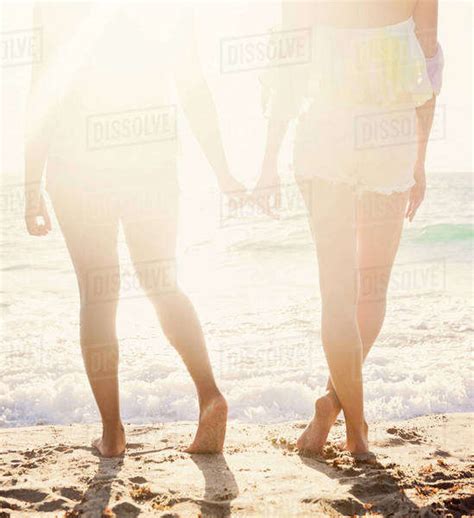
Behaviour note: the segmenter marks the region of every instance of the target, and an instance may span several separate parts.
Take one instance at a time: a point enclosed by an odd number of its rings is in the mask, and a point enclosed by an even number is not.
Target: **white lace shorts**
[[[318,177],[331,182],[349,184],[358,192],[367,191],[389,194],[396,192],[404,192],[414,185],[413,173],[417,155],[416,112],[414,107],[397,109],[382,109],[378,107],[359,107],[353,108],[310,109],[300,117],[296,130],[294,152],[294,167],[296,176],[302,178]]]

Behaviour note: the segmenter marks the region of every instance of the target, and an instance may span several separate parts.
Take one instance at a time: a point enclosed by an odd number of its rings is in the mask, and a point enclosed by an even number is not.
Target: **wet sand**
[[[128,448],[123,458],[101,459],[90,446],[91,440],[99,434],[99,425],[41,426],[0,430],[0,518],[31,516],[74,517],[133,517],[137,516],[194,517],[260,516],[264,517],[321,516],[325,517],[362,515],[377,516],[468,516],[474,512],[473,469],[473,414],[457,414],[425,416],[402,422],[371,424],[370,436],[374,457],[356,459],[336,446],[344,430],[341,422],[336,425],[322,456],[301,457],[295,449],[295,442],[306,423],[292,422],[270,425],[229,423],[226,447],[223,455],[189,455],[181,451],[191,440],[196,424],[184,422],[143,426],[127,425]]]

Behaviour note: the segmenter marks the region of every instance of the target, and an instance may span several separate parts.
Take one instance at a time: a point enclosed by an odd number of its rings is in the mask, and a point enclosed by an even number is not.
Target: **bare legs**
[[[383,324],[386,310],[386,298],[392,266],[398,249],[402,231],[405,211],[409,193],[399,193],[388,196],[366,192],[362,196],[358,202],[357,230],[358,244],[358,266],[359,288],[357,307],[357,320],[363,346],[363,356],[365,360],[379,334]],[[324,397],[331,402],[331,415],[336,419],[341,409],[341,406],[330,378],[327,385],[328,394]]]
[[[103,426],[103,433],[101,438],[94,440],[93,444],[103,456],[109,457],[120,455],[125,450],[125,432],[120,418],[119,397],[118,368],[119,355],[117,339],[115,335],[115,325],[116,303],[111,302],[106,304],[88,305],[81,308],[81,347],[85,366],[89,381],[100,412]]]
[[[321,328],[323,345],[330,372],[332,382],[345,415],[347,436],[353,450],[362,452],[367,450],[367,442],[364,431],[363,387],[362,380],[362,344],[356,319],[357,289],[357,277],[356,198],[349,186],[335,185],[315,179],[312,184],[312,203],[308,204],[311,225],[317,249],[322,306]],[[317,440],[325,431],[322,421],[314,420],[303,434],[297,445],[300,450],[319,451],[322,446]]]
[[[199,400],[200,412],[199,424],[195,439],[186,451],[193,453],[222,452],[226,427],[227,405],[215,382],[200,324],[192,304],[176,283],[174,261],[176,235],[177,193],[166,190],[166,203],[143,208],[139,206],[141,196],[128,197],[122,214],[116,205],[109,207],[106,199],[100,201],[109,209],[104,219],[93,222],[93,215],[85,214],[84,193],[72,191],[67,188],[63,191],[57,190],[51,198],[76,271],[81,297],[81,348],[88,378],[101,416],[103,427],[102,437],[92,442],[102,456],[110,457],[122,454],[126,444],[124,430],[120,417],[118,367],[119,354],[115,326],[117,306],[120,290],[120,278],[117,248],[117,233],[121,218],[132,260],[145,292],[153,304],[165,334],[181,356],[195,382]],[[115,193],[105,192],[104,197]]]
[[[111,217],[106,224],[96,225],[89,224],[81,209],[81,198],[79,194],[64,194],[56,193],[52,198],[55,210],[73,262],[79,286],[81,307],[80,316],[80,335],[81,349],[88,379],[102,419],[103,432],[101,437],[93,441],[93,445],[105,458],[122,454],[126,444],[124,430],[120,416],[118,372],[119,355],[115,324],[120,285],[117,245],[118,217]]]
[[[146,234],[141,223],[124,223],[124,230],[132,259],[143,288],[153,305],[165,334],[182,358],[196,386],[200,411],[198,430],[193,442],[185,451],[192,453],[210,453],[222,451],[225,436],[227,415],[227,404],[216,384],[209,359],[201,326],[191,301],[179,288],[176,282],[174,253],[175,249],[175,219],[165,215],[158,221],[148,222]],[[160,272],[167,271],[166,285],[154,286],[145,280],[150,277],[150,271]]]
[[[181,356],[195,384],[198,396],[200,411],[199,424],[195,439],[186,451],[190,453],[209,453],[222,451],[225,435],[227,415],[227,403],[217,387],[209,360],[201,327],[194,309],[190,301],[181,291],[177,290],[176,293],[152,300],[166,336]]]
[[[314,418],[298,441],[298,447],[303,450],[320,451],[341,409],[345,413],[347,438],[346,446],[350,451],[363,453],[368,449],[367,435],[368,429],[363,414],[362,363],[379,334],[385,316],[386,294],[390,273],[399,243],[408,193],[386,196],[373,193],[364,193],[359,200],[345,186],[334,186],[315,179],[313,183],[311,222],[318,253],[322,302],[322,339],[330,371],[326,395],[316,401]]]

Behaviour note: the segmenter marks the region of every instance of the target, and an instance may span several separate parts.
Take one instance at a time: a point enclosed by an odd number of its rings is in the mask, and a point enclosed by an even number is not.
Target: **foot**
[[[315,404],[315,413],[314,417],[296,443],[297,448],[303,452],[316,453],[320,453],[326,441],[331,428],[334,424],[341,409],[338,401],[334,394],[329,393],[318,399]]]
[[[345,449],[349,451],[355,455],[361,455],[369,453],[368,440],[368,425],[365,420],[363,429],[361,433],[355,432],[351,432],[347,431],[347,437],[345,447]]]
[[[122,455],[125,450],[126,440],[123,425],[118,426],[110,429],[104,427],[102,437],[92,441],[92,446],[97,449],[100,455],[104,457],[114,457]]]
[[[190,446],[183,451],[188,453],[222,453],[225,436],[227,417],[227,404],[225,399],[222,395],[218,395],[202,406],[200,412],[199,423],[195,438]]]

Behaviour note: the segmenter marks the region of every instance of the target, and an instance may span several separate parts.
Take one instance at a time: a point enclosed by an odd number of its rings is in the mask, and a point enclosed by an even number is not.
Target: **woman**
[[[191,302],[175,283],[175,252],[178,209],[177,161],[179,128],[176,132],[176,113],[170,94],[169,83],[174,81],[185,114],[224,192],[237,191],[243,189],[230,174],[220,137],[215,107],[198,61],[191,13],[170,4],[116,4],[52,3],[38,5],[35,10],[35,26],[42,27],[43,51],[41,63],[34,65],[28,111],[28,133],[26,145],[26,226],[31,235],[44,236],[52,229],[40,184],[47,163],[47,188],[76,272],[80,294],[80,341],[88,378],[101,415],[104,434],[93,443],[103,457],[121,455],[127,445],[119,411],[118,350],[115,322],[120,286],[117,233],[121,223],[133,264],[142,286],[155,309],[165,334],[181,356],[196,386],[200,409],[199,424],[195,438],[186,451],[193,453],[222,451],[225,436],[227,405],[215,382],[200,324]],[[149,283],[162,275],[162,282]]]
[[[264,91],[269,118],[266,148],[262,170],[257,189],[278,190],[277,156],[290,119],[297,118],[294,152],[295,175],[306,200],[309,220],[317,250],[322,304],[322,341],[330,372],[326,393],[316,401],[314,417],[296,444],[301,451],[320,452],[341,409],[345,415],[347,449],[356,454],[368,453],[368,427],[364,417],[362,366],[381,329],[385,313],[388,282],[400,239],[404,217],[412,220],[423,199],[426,185],[424,164],[435,104],[435,95],[441,87],[442,52],[437,42],[437,0],[388,0],[384,2],[346,2],[283,3],[283,31],[311,27],[310,56],[309,63],[272,69],[263,76]]]

